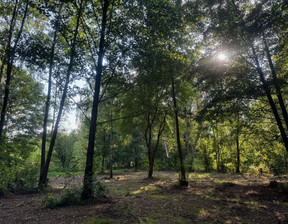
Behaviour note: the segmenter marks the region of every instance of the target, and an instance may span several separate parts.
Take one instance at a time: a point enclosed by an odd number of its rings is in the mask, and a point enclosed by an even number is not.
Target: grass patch
[[[153,195],[150,195],[147,197],[151,198],[163,200],[166,200],[168,197],[165,195],[156,194],[158,195],[154,194],[151,194]]]
[[[158,220],[159,219],[155,219],[151,217],[138,217],[139,223],[142,224],[154,224],[159,223]]]
[[[185,224],[188,223],[186,224],[191,223],[191,220],[187,218],[181,217],[183,216],[177,216],[179,217],[174,217],[173,220],[174,222],[173,223]]]
[[[109,218],[93,218],[88,221],[86,222],[81,223],[84,224],[106,224],[113,223],[113,220]]]

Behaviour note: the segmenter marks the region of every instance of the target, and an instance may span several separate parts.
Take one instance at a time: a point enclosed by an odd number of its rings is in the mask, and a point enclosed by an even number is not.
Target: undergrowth
[[[77,205],[81,205],[86,204],[92,201],[94,200],[92,199],[97,199],[97,201],[102,200],[109,197],[109,191],[106,185],[105,185],[98,180],[95,180],[93,184],[93,196],[91,200],[85,201],[81,200],[81,191],[82,189],[77,188],[67,189],[63,189],[61,193],[57,194],[50,193],[45,196],[42,200],[42,205],[43,203],[46,208],[52,209],[58,207],[63,207]]]

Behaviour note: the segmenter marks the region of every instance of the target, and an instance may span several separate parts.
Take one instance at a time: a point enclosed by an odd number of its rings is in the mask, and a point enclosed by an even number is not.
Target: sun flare
[[[222,52],[218,54],[217,57],[218,60],[223,61],[227,59],[227,55],[224,53]]]

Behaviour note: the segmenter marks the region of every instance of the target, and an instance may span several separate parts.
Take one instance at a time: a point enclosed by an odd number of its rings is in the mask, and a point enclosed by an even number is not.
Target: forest
[[[288,223],[288,2],[283,0],[0,0],[0,222],[15,223],[58,223]]]

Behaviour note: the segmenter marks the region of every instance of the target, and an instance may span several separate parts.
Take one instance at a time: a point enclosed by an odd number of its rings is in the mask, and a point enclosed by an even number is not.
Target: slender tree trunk
[[[150,121],[150,114],[148,114],[147,119],[147,123],[148,121],[147,127],[145,131],[145,140],[147,148],[148,154],[148,160],[149,164],[148,173],[148,178],[152,178],[153,172],[154,160],[154,156],[152,152],[151,146],[152,138],[152,125]],[[152,120],[153,123],[154,119],[154,117]]]
[[[48,86],[47,96],[45,106],[45,110],[43,126],[42,144],[41,151],[41,160],[40,173],[40,177],[39,182],[43,179],[43,175],[45,168],[45,160],[46,148],[47,128],[47,124],[49,112],[51,95],[52,78],[53,66],[55,49],[57,33],[57,28],[56,26],[54,33],[50,57],[49,69]]]
[[[104,168],[105,158],[103,154],[102,157],[102,163],[101,172],[104,173]]]
[[[148,174],[148,178],[152,178],[153,174],[154,160],[154,156],[152,152],[151,144],[152,140],[152,132],[151,128],[152,130],[151,126],[148,130],[149,131],[148,135],[148,139],[147,136],[147,134],[145,134],[146,139],[145,137],[148,153],[148,159],[149,165]]]
[[[288,129],[288,115],[287,110],[285,105],[284,100],[282,96],[281,90],[279,86],[277,77],[275,68],[274,67],[271,56],[269,48],[267,44],[267,42],[265,38],[264,37],[265,50],[269,65],[272,75],[273,83],[275,87],[277,96],[280,106],[282,113],[282,115],[284,119],[286,125],[287,131]]]
[[[135,172],[139,171],[138,170],[138,150],[136,146],[134,149],[134,158],[135,168]]]
[[[80,8],[78,12],[76,26],[74,33],[70,56],[69,65],[67,71],[66,79],[63,91],[59,109],[55,125],[51,138],[45,166],[43,170],[42,178],[39,181],[39,186],[42,187],[47,185],[47,177],[53,150],[57,136],[59,126],[64,106],[67,94],[72,68],[74,64],[74,60],[76,53],[76,42],[78,34],[80,19],[82,14],[83,8],[83,4],[84,0],[82,0],[80,4]]]
[[[102,20],[101,29],[101,33],[99,46],[98,59],[96,74],[95,86],[93,100],[93,105],[92,109],[90,126],[89,135],[89,139],[87,152],[86,163],[85,173],[84,177],[82,194],[81,196],[82,200],[86,200],[92,197],[93,193],[93,183],[92,179],[93,175],[93,159],[94,153],[95,137],[97,120],[98,112],[99,99],[101,80],[103,65],[103,59],[105,52],[104,48],[105,40],[105,35],[107,19],[107,15],[109,6],[109,0],[104,0]]]
[[[260,66],[260,64],[254,47],[252,44],[252,50],[253,52],[258,74],[259,74],[260,80],[262,82],[262,86],[265,92],[269,102],[271,108],[281,135],[286,151],[288,152],[288,139],[284,128],[276,106],[269,89],[268,84],[267,84],[265,79],[264,74]]]
[[[158,149],[161,135],[163,132],[165,127],[166,117],[166,112],[161,123],[160,124],[157,136],[156,144],[153,150],[152,149],[152,141],[153,135],[152,124],[154,123],[157,113],[156,111],[152,118],[151,120],[148,114],[147,119],[148,125],[145,131],[145,139],[148,152],[148,159],[149,165],[148,174],[148,178],[152,178],[154,166],[154,163],[155,155]]]
[[[12,76],[12,71],[14,63],[15,54],[18,43],[22,34],[24,25],[25,23],[28,10],[28,2],[27,0],[26,4],[23,17],[21,23],[21,25],[16,38],[15,41],[13,48],[11,48],[12,37],[14,25],[16,17],[17,10],[18,0],[16,0],[13,12],[13,16],[12,16],[9,30],[9,34],[7,46],[7,51],[6,55],[7,59],[7,67],[6,80],[4,94],[3,103],[1,112],[0,123],[0,145],[2,142],[2,136],[5,120],[8,104],[10,92],[10,84]]]
[[[240,150],[239,137],[240,133],[239,126],[239,114],[238,112],[237,119],[237,123],[236,138],[236,145],[237,153],[236,168],[236,173],[240,173]]]
[[[180,165],[180,185],[183,186],[188,186],[188,182],[186,179],[185,169],[183,160],[183,156],[181,147],[180,134],[178,116],[178,112],[176,99],[175,92],[174,78],[173,77],[171,78],[172,84],[172,96],[173,100],[175,117],[176,127],[176,131],[177,145],[179,157]]]
[[[236,169],[236,173],[240,173],[240,152],[239,141],[239,137],[237,133],[236,139],[237,153]]]
[[[217,171],[218,173],[220,169],[219,168],[219,157],[220,157],[218,141],[216,140],[218,140],[218,136],[217,123],[216,124],[216,128],[213,128],[213,147],[215,151],[216,155],[215,154],[216,160]]]
[[[110,122],[111,128],[110,143],[110,160],[109,158],[110,162],[109,164],[110,166],[110,178],[113,178],[113,120],[112,109],[111,111],[111,124]]]

